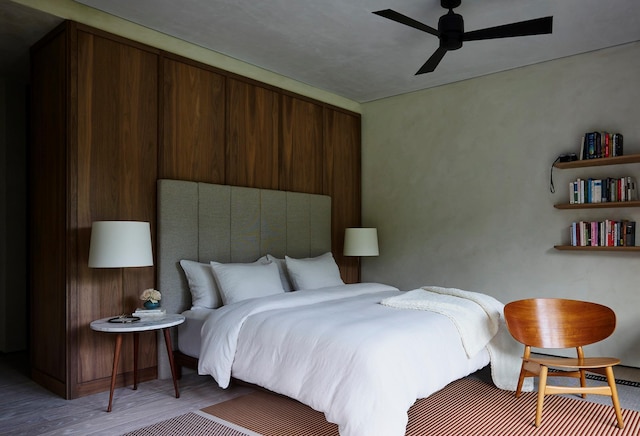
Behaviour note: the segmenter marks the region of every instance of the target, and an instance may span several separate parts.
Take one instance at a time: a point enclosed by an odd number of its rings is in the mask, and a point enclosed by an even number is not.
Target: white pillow
[[[216,262],[210,262],[213,273],[219,288],[222,300],[225,305],[251,298],[259,297],[281,293],[284,293],[278,270],[277,264],[273,262],[263,263],[260,259],[256,262],[247,264],[224,264]]]
[[[293,290],[287,271],[285,259],[281,258],[277,258],[269,254],[268,254],[262,258],[260,258],[268,262],[272,262],[277,264],[281,280],[282,286],[285,292],[289,292]]]
[[[188,260],[181,260],[180,264],[184,271],[187,279],[192,299],[192,305],[191,309],[200,309],[204,308],[213,309],[220,307],[222,302],[218,288],[213,276],[209,263],[204,263]]]
[[[328,252],[320,256],[314,258],[296,259],[285,256],[286,265],[288,273],[294,288],[298,290],[308,289],[316,289],[326,287],[344,285],[344,283],[340,276],[340,272],[331,252]]]

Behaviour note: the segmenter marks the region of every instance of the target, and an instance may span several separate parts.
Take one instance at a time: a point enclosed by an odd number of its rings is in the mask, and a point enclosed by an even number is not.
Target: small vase
[[[157,302],[145,301],[144,304],[145,309],[155,309],[159,307],[161,303]]]

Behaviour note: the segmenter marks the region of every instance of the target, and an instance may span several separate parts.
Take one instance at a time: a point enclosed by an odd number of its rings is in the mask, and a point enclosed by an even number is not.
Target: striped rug
[[[475,378],[465,378],[452,383],[440,391],[425,399],[418,400],[410,409],[406,436],[586,436],[623,436],[640,435],[640,412],[623,409],[625,428],[621,430],[616,427],[615,414],[611,406],[562,396],[546,396],[541,428],[534,427],[536,399],[536,392],[525,393],[517,400],[512,392],[504,391]],[[128,434],[132,436],[155,435],[218,435],[231,436],[250,435],[279,436],[338,436],[338,426],[327,422],[323,414],[289,398],[265,392],[258,391],[175,418]]]

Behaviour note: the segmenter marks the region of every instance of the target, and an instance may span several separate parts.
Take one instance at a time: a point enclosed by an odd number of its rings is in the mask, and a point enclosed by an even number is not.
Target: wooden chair
[[[520,396],[525,377],[539,377],[539,384],[535,423],[536,427],[540,427],[545,394],[581,394],[584,399],[588,393],[611,396],[619,429],[624,426],[612,367],[620,363],[620,359],[608,357],[584,357],[583,346],[598,342],[610,336],[616,328],[616,314],[608,307],[594,303],[564,299],[541,298],[515,301],[506,305],[504,309],[505,320],[509,331],[514,338],[525,346],[522,365],[516,392],[516,397]],[[578,358],[531,357],[531,347],[551,349],[576,348]],[[571,387],[547,385],[547,379],[551,376],[559,376],[580,378],[580,386]],[[606,375],[608,386],[598,387],[586,387],[585,371]]]

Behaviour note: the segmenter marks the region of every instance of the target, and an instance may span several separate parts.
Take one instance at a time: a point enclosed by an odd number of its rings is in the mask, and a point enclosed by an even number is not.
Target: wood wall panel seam
[[[52,152],[65,160],[43,169],[52,182],[51,186],[40,185],[36,200],[41,207],[51,201],[59,216],[47,237],[63,257],[49,296],[36,289],[33,295],[61,305],[61,313],[47,313],[48,306],[34,304],[34,314],[48,315],[52,344],[32,336],[34,372],[43,383],[68,399],[107,389],[113,345],[109,338],[92,335],[87,329],[90,320],[109,315],[124,303],[126,311],[135,307],[140,288],[155,285],[154,269],[116,273],[103,270],[89,270],[86,264],[91,222],[100,219],[129,219],[150,221],[155,242],[156,178],[170,178],[333,195],[333,250],[346,282],[358,281],[352,258],[343,258],[340,245],[345,225],[360,224],[360,115],[302,96],[72,22],[66,22],[31,49],[37,66],[58,65],[62,89],[53,85],[41,111],[64,109],[64,122],[49,132],[57,136]],[[35,264],[44,264],[51,252],[32,240]],[[64,41],[64,53],[49,60],[43,52],[57,42]],[[155,369],[156,347],[152,340],[146,346],[151,357],[146,364]],[[43,131],[32,150],[51,144]],[[57,78],[42,74],[33,76],[44,86]],[[37,129],[48,121],[43,115],[31,126]],[[132,363],[125,357],[121,366],[126,370]],[[29,222],[37,223],[33,206]],[[59,353],[48,356],[48,346]],[[36,331],[46,325],[35,323]],[[46,195],[53,188],[55,196]]]

